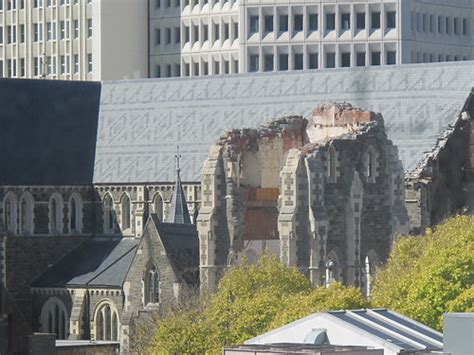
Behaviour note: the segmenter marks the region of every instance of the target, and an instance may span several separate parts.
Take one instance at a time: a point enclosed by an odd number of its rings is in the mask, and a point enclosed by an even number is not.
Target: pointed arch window
[[[374,182],[375,180],[376,174],[376,170],[377,156],[375,151],[373,147],[371,145],[367,151],[366,160],[366,175],[369,180],[369,181]]]
[[[124,194],[121,201],[121,208],[122,230],[125,230],[130,229],[131,225],[131,208],[130,199],[128,195]]]
[[[153,206],[154,213],[157,214],[158,217],[161,222],[163,222],[163,214],[164,208],[163,199],[160,193],[156,193],[155,196]]]
[[[103,201],[104,213],[104,232],[106,233],[110,233],[114,232],[115,220],[115,216],[112,197],[108,194],[106,194]]]
[[[69,229],[70,233],[82,233],[82,201],[79,195],[75,193],[71,197],[69,203]]]
[[[111,303],[107,302],[103,303],[97,308],[95,316],[95,340],[102,340],[119,341],[119,333],[120,323],[117,310],[113,307]]]
[[[145,305],[159,303],[160,299],[160,277],[159,273],[157,269],[153,264],[147,270],[145,274]]]
[[[66,307],[65,307],[63,302],[57,297],[51,297],[44,305],[41,314],[41,328],[42,332],[56,334],[56,338],[63,340],[68,338],[69,332],[69,319]]]
[[[33,220],[34,201],[31,195],[26,193],[20,198],[20,234],[24,235],[28,235],[32,234],[34,229]]]
[[[327,172],[327,176],[329,181],[334,182],[336,181],[337,169],[337,153],[335,147],[332,145],[330,145],[328,151]]]
[[[15,197],[11,194],[9,194],[5,197],[3,206],[4,208],[4,223],[5,229],[9,232],[13,234],[16,234],[17,230],[17,201]]]
[[[56,194],[51,197],[49,205],[49,229],[51,234],[62,234],[63,224],[63,201],[60,195]]]

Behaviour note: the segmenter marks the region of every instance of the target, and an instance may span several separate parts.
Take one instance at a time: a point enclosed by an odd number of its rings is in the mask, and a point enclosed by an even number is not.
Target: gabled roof
[[[387,309],[366,309],[368,310],[335,311],[316,313],[246,341],[245,344],[267,344],[283,342],[296,343],[302,343],[308,333],[312,330],[318,328],[324,328],[327,333],[330,343],[334,345],[354,345],[358,346],[375,345],[382,348],[389,348],[394,351],[437,350],[443,348],[443,338],[442,334],[422,324]],[[359,343],[353,339],[358,339]]]
[[[165,223],[160,222],[156,214],[151,214],[148,223],[152,223],[157,230],[169,261],[174,269],[177,276],[184,279],[189,284],[194,284],[198,282],[199,258],[199,242],[197,230],[195,225],[191,224]]]
[[[191,224],[190,218],[185,195],[182,185],[180,177],[180,171],[178,168],[177,175],[175,185],[174,193],[173,193],[168,212],[166,223],[179,224]]]
[[[121,288],[127,274],[135,253],[138,240],[133,238],[93,238],[83,243],[68,254],[36,280],[32,287],[88,287]]]

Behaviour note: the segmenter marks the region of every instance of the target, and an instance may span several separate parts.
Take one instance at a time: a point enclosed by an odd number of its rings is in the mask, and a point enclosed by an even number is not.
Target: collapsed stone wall
[[[426,228],[431,227],[439,223],[444,219],[455,214],[474,211],[474,153],[474,90],[469,96],[454,123],[445,130],[437,139],[431,150],[426,152],[415,168],[407,173],[405,178],[406,196],[406,204],[410,220],[410,233],[419,234],[424,232]]]
[[[202,178],[202,206],[198,222],[198,228],[201,246],[201,286],[213,288],[226,268],[246,257],[252,261],[264,252],[273,252],[289,265],[297,265],[316,284],[327,283],[325,263],[331,258],[337,260],[337,270],[331,278],[355,285],[362,285],[364,258],[370,254],[377,263],[386,259],[394,234],[407,229],[408,220],[404,206],[403,170],[396,149],[386,136],[381,116],[354,108],[348,104],[327,104],[318,106],[308,119],[298,116],[276,119],[258,130],[246,129],[227,132],[210,150],[209,158],[205,161]]]

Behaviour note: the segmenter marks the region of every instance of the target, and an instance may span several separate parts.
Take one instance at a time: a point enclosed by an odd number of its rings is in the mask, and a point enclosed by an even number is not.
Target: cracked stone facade
[[[308,118],[293,116],[273,120],[259,129],[245,129],[226,132],[211,148],[202,173],[202,202],[197,224],[200,241],[201,288],[215,288],[219,279],[225,270],[245,258],[252,262],[264,253],[276,254],[285,264],[299,267],[315,285],[324,285],[335,280],[365,288],[372,269],[387,258],[395,234],[408,232],[409,224],[404,202],[403,170],[396,148],[386,136],[381,115],[357,109],[348,104],[324,104],[317,107]],[[330,260],[332,266],[325,267]]]

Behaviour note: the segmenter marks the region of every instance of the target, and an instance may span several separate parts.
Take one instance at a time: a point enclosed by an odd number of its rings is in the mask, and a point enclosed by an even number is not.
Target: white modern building
[[[474,59],[474,2],[470,0],[0,0],[0,77],[48,78],[70,80],[102,80],[156,77],[197,76],[342,67],[467,60]]]
[[[157,77],[213,75],[269,71],[278,71],[394,64],[467,60],[474,59],[474,1],[467,0],[258,0],[152,0],[153,5],[150,10],[150,75]]]
[[[38,78],[45,77],[52,79],[77,80],[99,80],[148,77],[148,47],[147,34],[148,13],[147,0],[0,0],[0,77]]]

